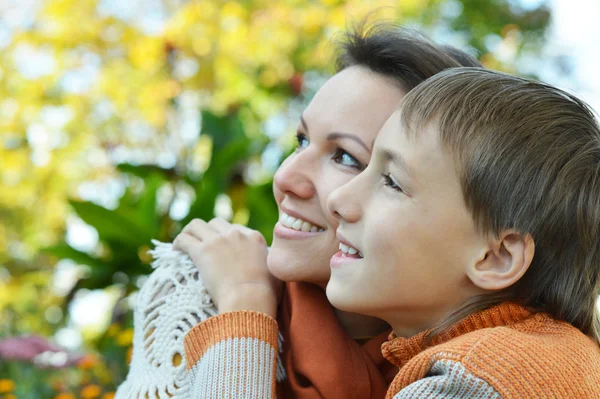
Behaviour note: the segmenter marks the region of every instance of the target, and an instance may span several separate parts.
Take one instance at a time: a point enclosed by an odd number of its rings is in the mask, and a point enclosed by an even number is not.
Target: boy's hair
[[[548,312],[557,319],[566,321],[600,342],[600,327],[596,305],[599,292],[600,270],[600,130],[592,110],[576,97],[549,85],[479,68],[458,68],[440,73],[412,91],[404,98],[401,108],[401,122],[407,134],[414,135],[427,123],[434,123],[438,127],[442,144],[454,157],[466,204],[481,232],[498,235],[507,228],[531,235],[535,243],[535,254],[528,270],[520,280],[507,290],[473,298],[434,329],[433,336],[468,314],[506,300],[512,300],[536,310]]]
[[[337,53],[336,68],[337,72],[352,66],[361,66],[390,79],[406,92],[411,90],[426,79],[446,69],[460,66],[480,67],[481,65],[475,58],[464,52],[451,46],[437,46],[419,33],[390,23],[377,23],[368,28],[365,20],[356,27],[345,31],[337,41]]]

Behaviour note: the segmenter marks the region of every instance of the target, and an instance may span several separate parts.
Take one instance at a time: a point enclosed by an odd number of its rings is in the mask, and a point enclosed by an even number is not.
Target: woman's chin
[[[330,274],[330,270],[327,263],[325,268],[318,265],[325,262],[316,262],[308,257],[301,257],[291,253],[287,250],[280,248],[275,245],[270,248],[267,260],[267,265],[271,274],[280,280],[287,282],[308,282],[324,286],[328,281]]]

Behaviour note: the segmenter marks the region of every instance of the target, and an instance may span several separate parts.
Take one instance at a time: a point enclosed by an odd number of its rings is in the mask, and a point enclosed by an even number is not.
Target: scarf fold
[[[278,319],[280,331],[284,340],[281,356],[288,377],[278,385],[278,398],[324,399],[349,398],[383,398],[398,369],[385,360],[381,352],[381,346],[387,339],[389,331],[383,333],[360,345],[345,333],[322,289],[316,285],[305,283],[287,283],[283,299],[280,306]]]

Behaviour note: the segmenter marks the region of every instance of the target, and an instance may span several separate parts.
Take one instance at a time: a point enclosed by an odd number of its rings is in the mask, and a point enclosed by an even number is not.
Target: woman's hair
[[[364,21],[355,28],[346,30],[337,41],[337,55],[336,68],[338,72],[352,66],[361,66],[390,79],[406,92],[411,90],[426,79],[446,69],[460,66],[480,67],[481,65],[475,58],[460,50],[450,46],[438,46],[433,43],[417,32],[388,23],[376,23],[368,29]]]
[[[554,318],[568,322],[600,342],[600,327],[596,303],[600,289],[600,129],[591,109],[576,97],[549,85],[479,68],[458,68],[440,73],[410,92],[401,103],[401,124],[408,135],[417,135],[429,122],[438,128],[442,145],[454,158],[466,205],[481,232],[498,236],[502,231],[515,230],[524,236],[531,235],[535,244],[535,253],[531,264],[522,278],[506,290],[475,297],[436,326],[431,335],[436,335],[469,314],[507,300],[511,300],[533,309],[550,313]]]

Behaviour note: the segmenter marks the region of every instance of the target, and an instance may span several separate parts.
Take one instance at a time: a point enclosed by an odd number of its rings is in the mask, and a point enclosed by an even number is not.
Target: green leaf
[[[70,259],[79,264],[89,265],[91,269],[101,269],[105,268],[106,264],[99,259],[95,258],[88,254],[77,250],[73,248],[66,244],[58,244],[53,246],[44,248],[41,250],[42,252],[56,257],[60,259]]]
[[[272,183],[270,182],[266,184],[258,186],[251,186],[248,190],[247,205],[250,215],[248,226],[261,232],[269,244],[272,240],[273,228],[278,219],[278,209],[272,193]]]
[[[195,218],[199,218],[205,220],[211,220],[214,216],[214,209],[217,195],[219,194],[218,186],[215,181],[208,179],[203,179],[200,183],[195,186],[196,190],[196,198],[190,207],[190,210],[187,217],[181,222],[185,225]]]
[[[127,216],[121,214],[116,210],[110,210],[91,202],[70,200],[69,202],[82,220],[97,230],[101,240],[108,241],[122,241],[138,247],[142,243],[150,241],[152,237],[150,233],[141,228]]]
[[[202,110],[202,132],[210,136],[213,141],[213,147],[215,151],[218,151],[224,147],[230,142],[236,140],[241,139],[246,137],[243,125],[237,114],[230,114],[222,116],[217,115],[207,110]]]
[[[139,195],[136,201],[127,207],[122,203],[118,210],[123,214],[131,215],[131,221],[136,224],[140,228],[145,230],[151,236],[155,238],[159,230],[159,219],[156,208],[157,204],[157,191],[164,182],[163,176],[154,173],[144,180],[144,189]]]

